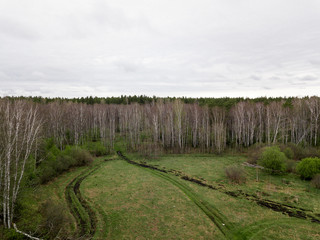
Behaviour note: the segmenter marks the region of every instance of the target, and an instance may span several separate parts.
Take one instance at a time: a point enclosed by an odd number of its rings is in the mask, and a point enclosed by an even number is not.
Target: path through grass
[[[80,188],[84,196],[99,213],[99,221],[104,221],[104,226],[102,223],[95,236],[96,239],[226,239],[220,231],[210,220],[189,198],[185,193],[170,182],[158,176],[153,173],[131,165],[124,161],[120,160],[106,163],[92,175],[83,181]]]

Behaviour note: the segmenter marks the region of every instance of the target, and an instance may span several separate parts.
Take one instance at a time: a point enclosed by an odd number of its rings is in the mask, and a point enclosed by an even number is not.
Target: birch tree
[[[11,101],[6,99],[0,101],[1,131],[0,139],[1,149],[0,161],[1,163],[1,172],[0,183],[2,196],[1,201],[3,214],[3,223],[6,228],[11,228],[14,215],[15,205],[24,173],[27,160],[29,159],[30,155],[40,131],[41,123],[38,116],[37,107],[33,104],[21,100]]]

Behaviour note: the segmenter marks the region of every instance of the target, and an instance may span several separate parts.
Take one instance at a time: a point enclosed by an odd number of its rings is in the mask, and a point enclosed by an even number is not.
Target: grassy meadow
[[[302,208],[304,212],[320,219],[320,190],[311,187],[309,182],[300,180],[298,176],[292,173],[280,176],[269,175],[260,169],[258,173],[259,181],[256,180],[257,176],[256,169],[244,166],[247,157],[236,155],[189,154],[181,155],[170,154],[152,158],[146,158],[136,154],[128,154],[127,157],[135,162],[153,166],[159,170],[150,169],[131,164],[117,155],[105,157],[96,158],[92,165],[73,169],[44,185],[39,186],[33,193],[25,193],[30,199],[24,204],[29,204],[29,211],[23,213],[25,218],[29,220],[28,226],[30,230],[30,218],[34,223],[34,229],[40,221],[40,214],[33,214],[49,199],[66,212],[65,225],[62,230],[73,239],[77,239],[81,220],[76,214],[83,215],[84,222],[90,221],[90,216],[78,201],[75,194],[71,208],[76,208],[79,213],[70,210],[66,192],[69,184],[79,177],[84,176],[79,185],[82,197],[90,209],[95,213],[93,239],[311,239],[320,239],[320,224],[306,219],[291,217],[287,214],[264,207],[244,196],[249,195],[259,199],[269,200],[298,209]],[[229,166],[234,166],[244,169],[246,180],[243,184],[235,184],[229,181],[225,174],[225,169]],[[205,183],[218,188],[212,189],[183,179],[175,175],[172,169],[191,178],[201,179]],[[242,192],[241,196],[233,196],[225,192]],[[18,224],[23,230],[24,224],[22,219]],[[166,173],[158,170],[170,171]],[[90,173],[94,167],[96,170]]]

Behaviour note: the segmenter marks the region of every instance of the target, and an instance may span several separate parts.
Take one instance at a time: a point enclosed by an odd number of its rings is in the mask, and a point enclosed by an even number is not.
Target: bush
[[[37,170],[40,181],[42,184],[47,182],[54,178],[56,175],[57,177],[57,165],[56,156],[50,152],[47,155],[47,157],[40,165]]]
[[[261,165],[269,171],[271,171],[271,174],[278,174],[283,173],[286,169],[286,161],[287,159],[284,153],[280,151],[281,150],[277,147],[267,147],[262,153],[259,163]]]
[[[105,146],[104,147],[103,143],[99,142],[90,142],[88,143],[84,146],[86,150],[87,149],[90,153],[90,154],[94,155],[98,157],[99,156],[103,156],[107,154],[107,150]]]
[[[296,170],[296,161],[292,160],[287,160],[286,163],[286,171],[290,173],[294,173]]]
[[[88,165],[93,162],[93,158],[92,157],[88,151],[80,148],[72,148],[71,152],[71,156],[73,157],[75,161],[78,166]]]
[[[309,180],[312,179],[315,175],[320,173],[320,158],[315,157],[313,158],[305,158],[300,161],[297,166],[297,171],[301,176],[302,180],[303,179]]]
[[[54,178],[57,174],[56,170],[52,167],[48,165],[41,167],[38,171],[39,176],[41,184],[47,183],[48,182]]]
[[[0,239],[7,240],[24,240],[26,239],[25,236],[21,234],[16,232],[13,228],[9,229],[5,229],[2,225],[0,228],[0,234],[2,238]]]
[[[41,214],[43,218],[43,222],[42,227],[40,230],[42,234],[48,236],[50,240],[51,239],[59,239],[64,238],[64,234],[65,236],[67,232],[67,229],[71,224],[72,223],[70,218],[67,214],[68,210],[64,205],[60,203],[56,203],[52,200],[48,200],[42,204],[39,209]]]
[[[298,145],[291,143],[289,143],[287,147],[291,149],[293,153],[293,159],[299,160],[310,157],[320,157],[320,153],[319,149],[315,147]]]
[[[38,169],[38,175],[40,179],[41,183],[45,183],[51,180],[58,175],[67,170],[73,167],[78,166],[88,165],[92,163],[93,159],[89,152],[85,150],[78,147],[73,147],[67,146],[65,150],[61,152],[56,156],[51,151],[47,154],[47,158],[41,163]]]
[[[246,179],[244,175],[244,171],[241,169],[233,166],[231,167],[227,167],[225,170],[226,175],[228,179],[235,183],[239,183],[237,184],[243,183],[247,180]]]
[[[256,144],[252,146],[248,149],[247,154],[247,158],[248,156],[247,162],[251,164],[257,164],[258,161],[265,147],[261,144],[260,145]]]
[[[294,154],[293,150],[289,147],[286,147],[283,151],[283,152],[286,156],[288,159],[293,159],[294,158]]]
[[[319,189],[320,189],[320,174],[316,174],[313,178],[312,181],[312,185]]]

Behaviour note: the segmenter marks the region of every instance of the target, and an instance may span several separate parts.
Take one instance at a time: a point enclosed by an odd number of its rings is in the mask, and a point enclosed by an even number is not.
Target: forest
[[[166,154],[209,154],[221,156],[227,152],[240,152],[257,145],[269,146],[279,145],[286,146],[293,145],[307,148],[318,147],[320,143],[320,98],[315,96],[302,98],[259,98],[255,99],[233,98],[164,98],[141,96],[123,96],[114,98],[102,98],[92,97],[71,99],[32,97],[6,97],[0,99],[0,182],[1,224],[4,229],[12,229],[20,214],[19,198],[22,188],[32,188],[39,184],[46,184],[55,177],[73,167],[85,166],[93,161],[91,156],[113,155],[120,144],[121,150],[129,154],[137,153],[150,158]],[[45,238],[52,239],[51,234]],[[62,166],[57,168],[57,164]]]
[[[126,97],[103,99],[94,98],[78,99],[55,99],[47,100],[40,98],[9,98],[1,100],[3,118],[10,117],[15,117],[14,111],[32,111],[36,122],[41,124],[41,138],[52,138],[57,146],[62,149],[67,145],[75,145],[82,144],[88,141],[101,141],[109,150],[113,148],[114,140],[117,134],[124,137],[129,150],[137,150],[145,145],[152,145],[161,149],[182,152],[192,149],[198,149],[204,152],[221,152],[227,147],[247,147],[257,143],[281,143],[285,144],[290,143],[317,146],[319,142],[319,131],[320,101],[319,97],[282,99],[282,98],[269,99],[265,98],[257,99],[212,99],[169,99],[130,96]],[[21,121],[25,121],[25,116],[21,116]]]

